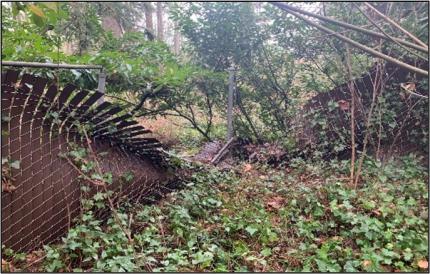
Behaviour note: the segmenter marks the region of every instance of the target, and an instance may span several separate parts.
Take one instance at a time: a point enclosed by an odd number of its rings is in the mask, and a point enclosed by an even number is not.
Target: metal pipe
[[[234,80],[235,74],[235,70],[232,65],[232,67],[228,69],[229,75],[229,84],[228,97],[227,118],[227,141],[231,139],[233,136],[233,96],[235,84],[235,78]]]
[[[97,91],[103,93],[104,95],[105,91],[106,73],[105,74],[104,70],[101,70],[99,74],[98,81],[98,86]],[[103,96],[99,98],[98,103],[99,104],[103,103],[104,101],[104,96]]]
[[[29,67],[48,68],[55,68],[76,69],[98,69],[102,70],[104,66],[98,65],[86,65],[66,64],[45,63],[33,62],[12,61],[2,61],[1,64],[3,66],[25,67]]]

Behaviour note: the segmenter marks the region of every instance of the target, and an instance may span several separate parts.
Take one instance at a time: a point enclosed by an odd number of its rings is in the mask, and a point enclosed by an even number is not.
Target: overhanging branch
[[[301,19],[310,25],[315,27],[320,30],[332,35],[343,41],[368,53],[376,57],[378,57],[395,64],[408,70],[419,74],[427,76],[430,74],[426,71],[408,64],[389,56],[375,50],[359,43],[325,27],[317,24],[298,13],[293,11],[286,7],[282,6],[283,4],[280,7],[280,3],[272,3],[285,11]],[[387,39],[383,34],[382,36]]]
[[[302,14],[316,18],[326,22],[330,23],[360,32],[376,37],[388,40],[390,39],[383,34],[366,29],[350,24],[323,16],[305,11],[284,3],[276,2],[272,2],[272,4],[285,11],[290,12],[294,12]],[[428,54],[428,47],[420,46],[398,38],[392,38],[397,42],[403,45],[423,52]]]

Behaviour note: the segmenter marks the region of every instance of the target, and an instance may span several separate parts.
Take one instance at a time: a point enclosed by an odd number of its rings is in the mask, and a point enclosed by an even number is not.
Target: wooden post
[[[233,136],[233,125],[232,121],[233,117],[233,96],[235,85],[235,81],[234,77],[235,75],[235,71],[233,67],[228,68],[229,76],[229,84],[228,99],[227,118],[227,136],[226,141],[229,141]]]

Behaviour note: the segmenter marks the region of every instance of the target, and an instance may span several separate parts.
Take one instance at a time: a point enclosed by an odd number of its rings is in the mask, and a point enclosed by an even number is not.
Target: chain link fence
[[[330,155],[343,153],[348,160],[351,155],[351,110],[352,104],[351,87],[355,98],[355,130],[355,140],[357,152],[361,153],[366,145],[366,155],[382,160],[388,159],[395,155],[406,155],[410,153],[415,153],[423,156],[428,162],[428,134],[429,130],[428,107],[428,87],[425,83],[424,78],[412,78],[408,72],[401,68],[388,64],[376,64],[369,71],[353,81],[353,85],[343,84],[330,91],[319,94],[310,99],[304,107],[300,121],[300,129],[296,132],[302,147],[311,147],[320,151],[322,147]]]
[[[153,201],[152,196],[171,190],[169,186],[173,177],[167,170],[167,159],[158,140],[150,136],[151,131],[139,125],[125,110],[108,102],[96,103],[104,94],[77,89],[72,85],[66,85],[61,91],[54,82],[29,74],[22,74],[18,71],[10,70],[2,73],[1,107],[2,115],[1,147],[2,159],[2,200],[1,211],[2,215],[1,226],[2,243],[16,251],[27,251],[58,240],[70,227],[74,218],[79,215],[81,208],[80,201],[82,194],[81,187],[83,183],[79,171],[61,156],[73,150],[73,145],[88,147],[88,143],[80,130],[80,125],[88,125],[92,149],[98,154],[103,156],[98,158],[103,172],[111,172],[114,179],[113,184],[108,187],[117,192],[116,197],[139,202]],[[120,179],[124,172],[132,173],[132,180],[126,183]]]

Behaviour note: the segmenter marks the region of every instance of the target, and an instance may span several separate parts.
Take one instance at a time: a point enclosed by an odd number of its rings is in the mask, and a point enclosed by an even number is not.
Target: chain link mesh
[[[108,187],[117,192],[116,197],[127,198],[126,200],[147,202],[154,193],[171,191],[168,185],[173,176],[166,171],[167,163],[166,158],[162,151],[162,145],[154,138],[144,135],[151,132],[139,125],[121,108],[107,102],[97,105],[96,101],[103,95],[97,92],[79,91],[72,85],[66,85],[61,91],[46,79],[27,74],[20,75],[19,71],[10,70],[2,74],[2,138],[1,142],[2,162],[2,229],[1,234],[3,244],[17,251],[27,251],[58,240],[67,231],[73,220],[80,212],[81,186],[83,182],[79,177],[79,172],[60,156],[71,151],[73,145],[88,146],[79,130],[78,124],[90,125],[92,149],[99,153],[104,152],[103,157],[98,157],[103,172],[111,172],[116,181]],[[134,175],[131,182],[125,183],[119,179],[124,172],[130,172]],[[104,213],[105,218],[109,215]]]

